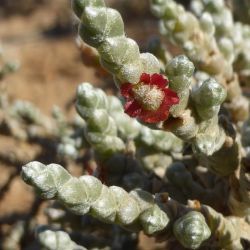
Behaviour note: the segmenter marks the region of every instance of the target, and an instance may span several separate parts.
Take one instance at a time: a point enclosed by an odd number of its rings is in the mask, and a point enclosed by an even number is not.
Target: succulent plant
[[[55,200],[62,204],[71,212],[83,218],[93,217],[116,228],[120,227],[136,233],[142,231],[146,234],[187,249],[243,249],[250,239],[249,207],[250,201],[249,188],[250,184],[249,173],[249,102],[241,86],[247,83],[249,63],[247,51],[249,34],[249,26],[234,22],[232,13],[223,0],[219,1],[211,0],[191,1],[191,13],[174,0],[150,0],[151,11],[160,21],[160,32],[182,53],[175,56],[166,51],[159,40],[153,38],[148,47],[150,52],[141,53],[137,42],[127,37],[121,15],[117,10],[107,7],[103,0],[71,0],[72,8],[79,21],[79,35],[83,43],[94,48],[102,66],[111,74],[118,89],[118,96],[113,96],[87,82],[80,84],[76,93],[76,109],[82,121],[77,123],[75,132],[68,126],[64,116],[58,111],[54,114],[58,127],[57,133],[61,140],[58,149],[61,153],[79,160],[79,152],[84,145],[95,165],[88,174],[76,177],[60,165],[56,164],[46,165],[35,160],[23,166],[22,177],[25,182],[34,187],[42,198]],[[45,231],[38,235],[39,240],[48,249],[50,240],[57,244],[69,244],[68,249],[74,248],[78,242],[74,243],[64,231]],[[42,116],[34,108],[26,104],[14,110],[15,119],[28,119],[30,123],[36,123]]]

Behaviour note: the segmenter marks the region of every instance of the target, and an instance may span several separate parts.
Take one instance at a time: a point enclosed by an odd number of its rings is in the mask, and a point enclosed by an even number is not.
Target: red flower
[[[143,121],[147,123],[155,123],[166,120],[169,114],[169,110],[172,105],[179,103],[179,98],[175,92],[168,88],[168,80],[159,74],[151,74],[143,73],[140,78],[140,82],[136,84],[127,83],[121,84],[121,92],[122,96],[126,98],[125,112],[132,117],[137,117]]]

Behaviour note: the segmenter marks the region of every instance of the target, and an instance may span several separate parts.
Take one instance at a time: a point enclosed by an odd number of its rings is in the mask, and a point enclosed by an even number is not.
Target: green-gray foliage
[[[176,237],[181,243],[183,246],[189,249],[198,249],[202,243],[210,237],[211,233],[210,229],[209,228],[206,223],[204,216],[200,213],[195,211],[192,211],[177,219],[179,220],[175,221],[173,230]]]
[[[46,199],[57,199],[71,211],[76,214],[83,215],[88,213],[97,218],[108,223],[115,223],[124,227],[136,231],[143,229],[148,234],[153,234],[162,231],[168,225],[169,219],[166,213],[161,210],[159,206],[155,203],[154,198],[151,194],[141,190],[135,190],[128,193],[122,188],[115,186],[108,187],[100,182],[98,179],[92,176],[83,176],[79,178],[72,177],[64,168],[56,164],[51,164],[46,166],[38,162],[32,162],[23,167],[22,173],[22,177],[25,182],[35,187],[42,197]]]

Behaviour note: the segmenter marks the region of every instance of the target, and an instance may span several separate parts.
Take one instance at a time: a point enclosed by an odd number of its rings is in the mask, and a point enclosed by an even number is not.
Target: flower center
[[[132,89],[134,96],[135,100],[145,109],[151,111],[156,111],[160,106],[164,98],[164,95],[163,91],[162,91],[154,85],[150,85],[142,83],[137,83],[139,84],[134,85]]]

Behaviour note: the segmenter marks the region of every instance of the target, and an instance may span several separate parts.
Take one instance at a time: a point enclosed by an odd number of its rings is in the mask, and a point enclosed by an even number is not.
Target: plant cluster
[[[107,6],[103,0],[72,0],[72,8],[79,21],[79,36],[86,45],[94,48],[93,56],[98,57],[103,68],[111,74],[120,93],[118,97],[108,95],[102,90],[86,82],[79,85],[76,95],[76,110],[84,122],[78,122],[68,130],[61,112],[54,113],[59,125],[60,145],[58,149],[62,155],[77,159],[83,146],[91,151],[91,156],[97,165],[86,166],[88,173],[76,178],[60,165],[52,163],[48,165],[35,161],[25,164],[22,169],[22,177],[25,182],[33,187],[42,198],[56,200],[74,214],[88,218],[93,217],[105,223],[113,225],[119,244],[123,242],[121,235],[129,241],[141,231],[161,241],[167,242],[167,249],[230,249],[235,250],[248,249],[250,245],[250,178],[249,101],[241,87],[248,85],[250,68],[248,54],[250,26],[234,21],[232,13],[223,0],[191,0],[191,12],[173,0],[150,0],[151,11],[159,20],[160,33],[182,52],[175,57],[165,49],[159,40],[152,40],[149,47],[151,52],[141,53],[138,44],[126,35],[123,21],[119,12]],[[57,228],[38,229],[38,238],[44,249],[86,249],[72,241],[67,233],[60,230],[65,228],[61,220]],[[38,123],[44,121],[28,104],[19,105],[14,111],[16,115],[22,115]],[[132,233],[120,232],[120,227]],[[110,246],[114,248],[114,241]]]

